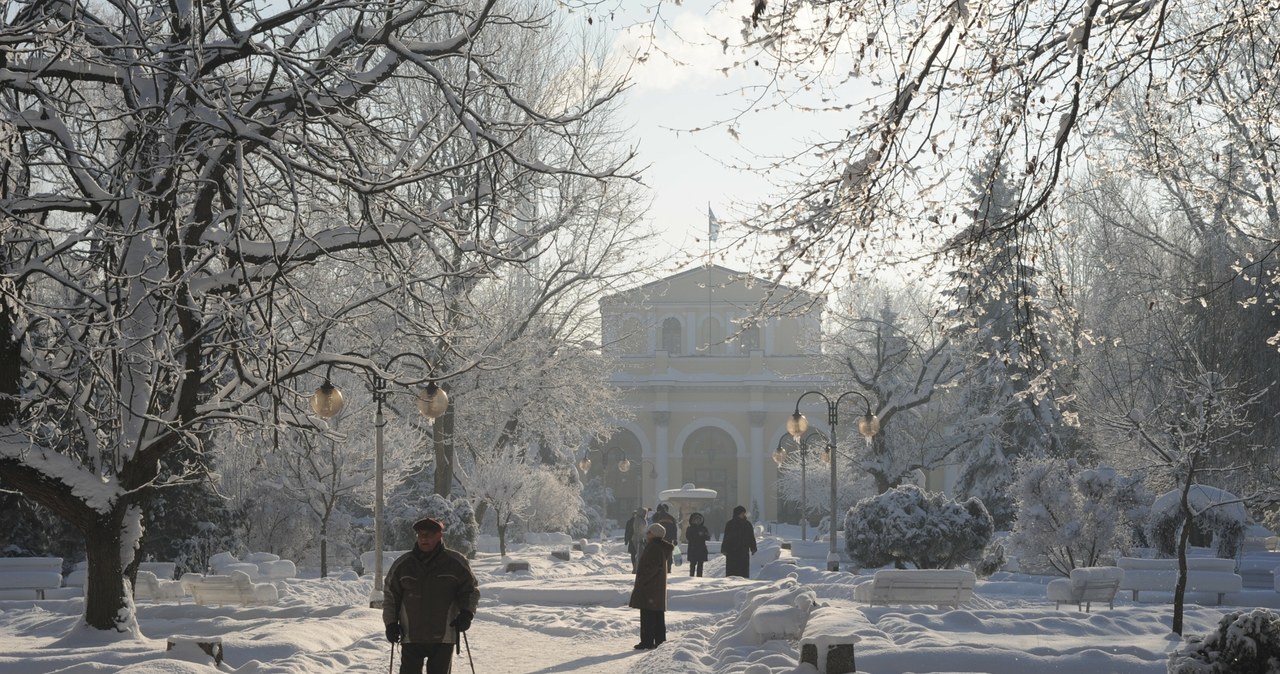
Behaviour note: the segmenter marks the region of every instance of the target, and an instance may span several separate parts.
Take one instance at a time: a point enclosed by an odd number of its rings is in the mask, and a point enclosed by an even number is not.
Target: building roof
[[[775,301],[792,305],[824,304],[825,297],[756,276],[717,265],[710,265],[686,270],[639,286],[606,296],[600,300],[600,305],[637,303],[662,304],[663,298],[670,297],[674,301],[684,301],[691,297],[703,299],[701,293],[707,293],[706,299],[714,299],[726,302],[758,302],[771,294]],[[698,296],[686,291],[698,288]]]

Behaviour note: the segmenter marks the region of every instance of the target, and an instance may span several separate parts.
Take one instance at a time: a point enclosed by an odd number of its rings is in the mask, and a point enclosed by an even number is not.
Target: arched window
[[[669,317],[663,321],[661,337],[661,348],[673,355],[677,355],[681,353],[682,335],[682,327],[680,322],[677,318]]]

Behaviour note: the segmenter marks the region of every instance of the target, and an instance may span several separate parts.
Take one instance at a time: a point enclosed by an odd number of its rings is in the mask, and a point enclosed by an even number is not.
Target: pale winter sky
[[[664,233],[663,240],[671,252],[704,255],[707,249],[708,205],[723,222],[739,219],[744,208],[771,195],[770,185],[761,174],[730,169],[729,165],[759,165],[759,157],[792,150],[823,132],[833,133],[836,120],[787,110],[751,112],[735,119],[739,112],[751,106],[752,86],[769,80],[764,67],[734,67],[734,61],[742,55],[723,50],[716,36],[737,35],[750,4],[695,1],[665,4],[659,17],[636,6],[630,16],[617,12],[602,24],[620,32],[634,21],[650,22],[615,35],[615,49],[620,58],[649,46],[641,31],[654,27],[658,50],[649,49],[650,58],[631,67],[632,86],[623,113],[634,123],[633,136],[641,154],[641,165],[648,165],[644,181],[653,191],[652,224]],[[716,262],[745,270],[746,255],[717,255]],[[673,255],[667,264],[674,269],[688,266],[686,256]],[[853,113],[845,113],[844,122],[852,121]]]

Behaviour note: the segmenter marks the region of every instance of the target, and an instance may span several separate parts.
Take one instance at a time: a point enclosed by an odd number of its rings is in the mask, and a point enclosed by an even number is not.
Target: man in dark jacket
[[[674,515],[670,513],[669,505],[665,503],[659,505],[653,519],[653,523],[662,525],[665,531],[664,540],[671,544],[673,548],[678,544],[678,523]],[[669,556],[667,563],[667,572],[671,571],[673,558]]]
[[[747,518],[747,512],[745,506],[737,505],[733,511],[733,518],[726,523],[720,549],[726,558],[726,576],[739,576],[745,578],[749,578],[750,555],[757,553],[757,544],[755,538],[754,526]]]
[[[388,641],[394,644],[403,641],[400,674],[421,674],[425,661],[427,674],[445,674],[449,672],[453,648],[462,632],[468,631],[479,600],[477,581],[465,557],[444,547],[444,524],[435,518],[424,518],[414,523],[416,547],[398,558],[390,568],[384,586],[383,620]]]
[[[668,564],[675,546],[664,540],[665,530],[662,525],[655,523],[646,528],[646,543],[638,560],[634,587],[628,605],[640,610],[640,642],[633,647],[636,649],[654,649],[666,640],[665,616]]]

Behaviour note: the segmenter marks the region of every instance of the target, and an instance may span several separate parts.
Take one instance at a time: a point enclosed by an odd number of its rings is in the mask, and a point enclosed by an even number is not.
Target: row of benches
[[[144,562],[139,565],[134,588],[134,598],[140,600],[181,600],[189,595],[199,605],[217,605],[228,604],[251,605],[274,603],[278,598],[278,589],[270,583],[257,583],[245,570],[233,569],[226,574],[205,575],[192,573],[185,574],[180,581],[171,580],[177,565],[166,562]],[[40,600],[68,598],[81,595],[87,571],[82,561],[64,580],[61,572],[63,559],[50,557],[0,557],[0,599]]]

